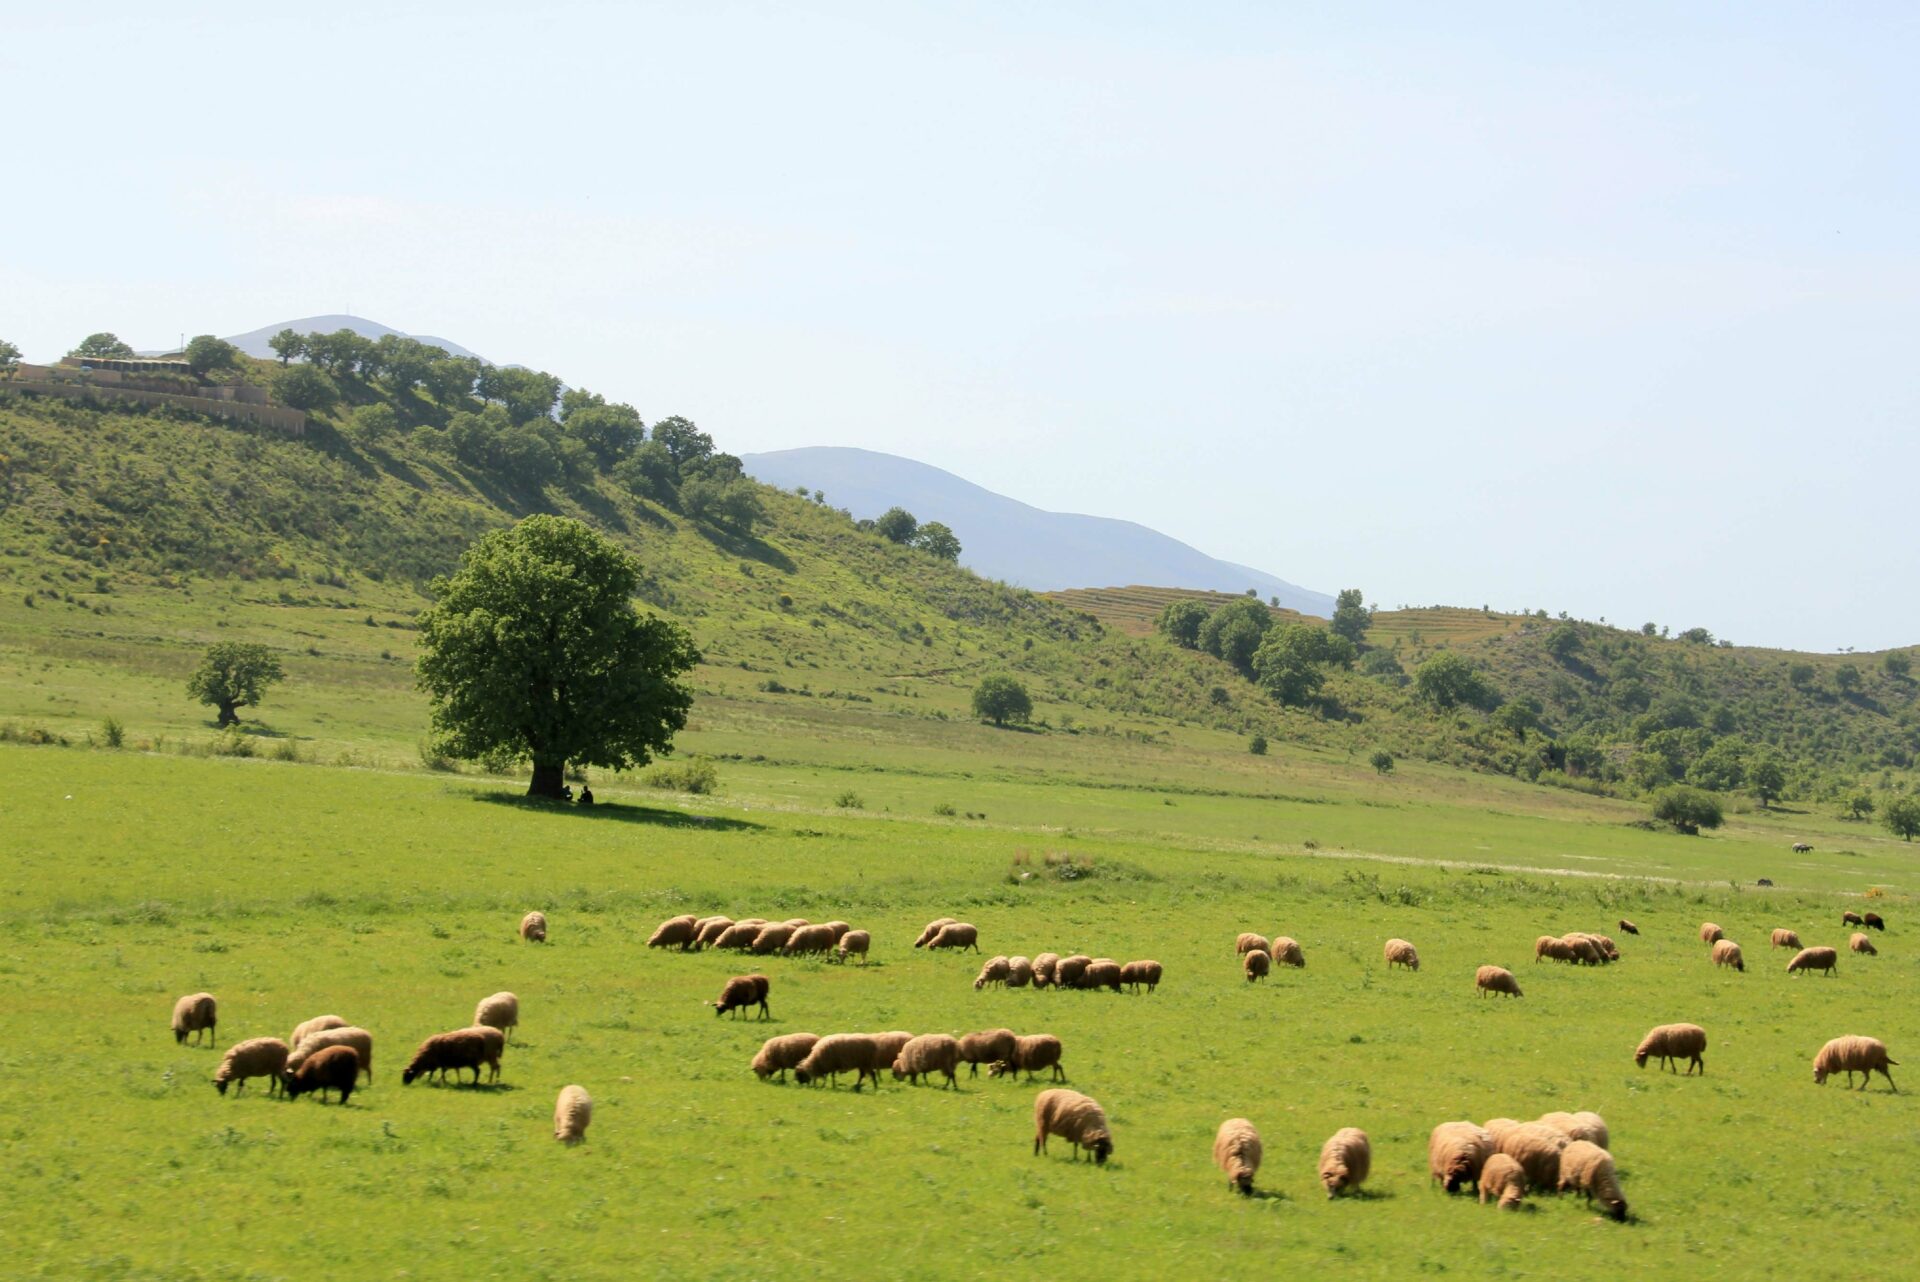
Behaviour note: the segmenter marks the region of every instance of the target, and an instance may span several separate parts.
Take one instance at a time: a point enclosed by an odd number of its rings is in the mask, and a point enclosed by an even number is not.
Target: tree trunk
[[[218,727],[224,728],[237,723],[239,719],[236,712],[237,703],[233,701],[222,701],[219,705]]]
[[[564,762],[541,762],[536,760],[527,796],[532,797],[543,797],[558,800],[564,800],[563,788]]]

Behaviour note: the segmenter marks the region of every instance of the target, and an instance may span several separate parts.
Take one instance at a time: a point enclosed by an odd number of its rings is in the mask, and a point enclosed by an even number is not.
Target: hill
[[[814,447],[742,456],[748,474],[781,490],[802,486],[825,490],[832,502],[859,517],[871,519],[897,504],[923,520],[938,520],[953,529],[964,547],[962,561],[982,575],[1038,591],[1127,583],[1154,583],[1176,587],[1241,591],[1250,587],[1290,609],[1323,616],[1332,612],[1333,598],[1251,568],[1220,560],[1138,523],[1117,519],[1046,511],[993,492],[943,470],[902,457],[862,449]]]
[[[299,333],[329,333],[342,329],[350,330],[366,338],[375,340],[388,335],[411,338],[426,345],[440,347],[451,355],[485,361],[483,357],[460,345],[439,337],[408,333],[369,319],[343,314],[327,314],[274,323],[246,333],[230,336],[226,340],[250,356],[260,359],[270,359],[274,357],[267,341],[280,331],[290,328]]]

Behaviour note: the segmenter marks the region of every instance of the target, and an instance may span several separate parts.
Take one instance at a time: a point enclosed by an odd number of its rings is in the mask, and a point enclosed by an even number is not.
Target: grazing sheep
[[[785,955],[808,955],[827,952],[835,946],[838,938],[831,925],[819,924],[804,926],[793,930],[782,949]]]
[[[860,956],[863,966],[870,949],[870,933],[865,930],[850,930],[839,939],[836,948],[836,956],[843,961],[852,956]]]
[[[1293,938],[1282,936],[1274,937],[1271,948],[1272,959],[1276,964],[1297,968],[1304,968],[1306,964],[1301,946]]]
[[[1611,938],[1602,934],[1590,934],[1586,937],[1593,940],[1598,945],[1607,961],[1612,962],[1619,961],[1621,955],[1617,945]]]
[[[1802,945],[1799,937],[1795,931],[1785,928],[1776,928],[1771,931],[1770,948],[1790,947],[1797,951]]]
[[[805,1059],[820,1038],[810,1031],[776,1036],[768,1039],[752,1059],[750,1067],[762,1081],[777,1072],[783,1082],[788,1069],[795,1067]]]
[[[1773,887],[1775,883],[1769,878],[1762,877],[1758,879],[1756,884],[1761,887]]]
[[[272,1037],[261,1037],[241,1041],[228,1049],[212,1080],[218,1092],[224,1096],[229,1084],[235,1084],[236,1095],[244,1092],[247,1080],[256,1077],[269,1077],[269,1093],[273,1093],[279,1089],[290,1051],[288,1043]]]
[[[1034,1112],[1035,1128],[1034,1155],[1046,1152],[1048,1137],[1056,1135],[1072,1143],[1074,1160],[1079,1160],[1079,1149],[1088,1149],[1097,1164],[1103,1164],[1112,1152],[1113,1144],[1106,1116],[1098,1103],[1088,1096],[1066,1088],[1051,1088],[1040,1093],[1036,1098]]]
[[[1849,944],[1850,951],[1857,954],[1877,955],[1877,949],[1868,936],[1861,932],[1855,932],[1850,935]]]
[[[1336,1132],[1324,1144],[1319,1156],[1318,1175],[1330,1199],[1365,1182],[1370,1170],[1370,1141],[1365,1132],[1357,1128],[1347,1127]]]
[[[1213,1147],[1213,1161],[1228,1177],[1230,1187],[1249,1197],[1253,1191],[1253,1180],[1261,1163],[1263,1151],[1261,1139],[1253,1124],[1245,1118],[1232,1118],[1223,1122],[1217,1132]]]
[[[1791,848],[1793,852],[1803,854],[1812,852],[1814,848],[1810,843],[1798,842],[1793,844]]]
[[[1623,933],[1629,934],[1637,936],[1640,932],[1636,924],[1629,920],[1624,918],[1619,920],[1618,927]]]
[[[305,1021],[298,1025],[287,1039],[287,1044],[291,1047],[297,1048],[310,1034],[327,1029],[344,1027],[348,1026],[347,1021],[336,1015],[323,1015]]]
[[[726,981],[719,999],[713,1003],[717,1016],[724,1013],[759,1006],[762,1020],[770,1018],[770,1009],[767,1002],[770,982],[766,976],[757,974],[731,977]]]
[[[1713,964],[1717,967],[1731,967],[1740,972],[1744,972],[1743,951],[1737,943],[1723,938],[1715,941],[1712,946],[1711,957]]]
[[[1557,1111],[1544,1114],[1536,1121],[1565,1135],[1569,1141],[1583,1140],[1604,1148],[1609,1147],[1610,1133],[1604,1120],[1597,1112],[1583,1111],[1575,1113]]]
[[[991,984],[1006,985],[1010,975],[1010,959],[1005,956],[995,956],[984,963],[973,984],[976,992]]]
[[[1479,1201],[1483,1204],[1495,1197],[1499,1206],[1505,1209],[1518,1210],[1528,1189],[1527,1179],[1523,1166],[1509,1155],[1497,1152],[1489,1155],[1482,1169],[1478,1183]]]
[[[1118,963],[1108,959],[1097,959],[1089,963],[1082,975],[1080,987],[1087,989],[1108,988],[1115,992],[1120,992],[1122,987],[1122,968]]]
[[[1034,978],[1033,962],[1025,956],[1014,956],[1008,960],[1008,972],[1005,982],[1007,987],[1012,988],[1026,987],[1032,983]]]
[[[1252,982],[1266,978],[1270,972],[1271,964],[1270,954],[1260,950],[1251,950],[1243,956],[1243,969],[1247,982]]]
[[[1044,952],[1033,958],[1033,985],[1037,988],[1048,987],[1056,982],[1056,969],[1060,959],[1057,953]]]
[[[1887,1079],[1890,1089],[1898,1091],[1888,1070],[1890,1066],[1898,1066],[1899,1062],[1890,1059],[1887,1047],[1879,1039],[1858,1035],[1847,1035],[1829,1041],[1816,1056],[1814,1062],[1814,1081],[1822,1086],[1829,1075],[1836,1072],[1847,1072],[1849,1087],[1856,1072],[1862,1074],[1861,1091],[1865,1090],[1870,1082],[1872,1072],[1878,1071]]]
[[[670,917],[652,929],[654,934],[647,937],[647,948],[678,948],[682,953],[693,945],[693,926],[700,919],[692,914],[685,914],[678,917]]]
[[[1019,1039],[1011,1029],[1002,1028],[993,1030],[969,1033],[959,1038],[959,1060],[970,1065],[970,1077],[978,1075],[979,1065],[1014,1059]]]
[[[208,1044],[212,1043],[217,1023],[217,1000],[209,993],[202,992],[178,998],[171,1015],[171,1028],[178,1044],[184,1044],[191,1033],[196,1045],[200,1044],[203,1033]]]
[[[307,1058],[328,1047],[343,1045],[354,1048],[359,1057],[361,1069],[367,1076],[370,1084],[373,1076],[372,1036],[366,1029],[354,1026],[343,1026],[313,1032],[292,1048],[287,1065],[289,1071],[297,1070]]]
[[[501,1030],[489,1026],[473,1025],[467,1031],[478,1034],[484,1041],[487,1051],[490,1081],[497,1081],[500,1075],[500,1059],[504,1052],[506,1044],[505,1034]]]
[[[502,1030],[508,1041],[518,1022],[519,1004],[515,993],[502,991],[483,999],[477,1004],[472,1022],[476,1026],[490,1027]]]
[[[1711,922],[1703,922],[1699,929],[1699,936],[1702,942],[1711,944],[1723,938],[1725,933],[1720,926]]]
[[[1581,933],[1575,932],[1563,936],[1560,942],[1571,951],[1572,960],[1580,964],[1591,965],[1602,965],[1607,960],[1595,940]]]
[[[1388,970],[1397,964],[1417,973],[1419,967],[1419,957],[1415,946],[1403,939],[1393,938],[1385,942],[1383,953]]]
[[[836,1088],[839,1074],[848,1071],[856,1072],[855,1092],[859,1090],[865,1079],[871,1077],[878,1081],[874,1064],[876,1049],[873,1037],[863,1034],[834,1034],[819,1039],[800,1063],[794,1066],[794,1080],[803,1085],[825,1075]]]
[[[1843,925],[1864,925],[1864,920],[1861,915],[1850,910],[1843,911],[1842,922]]]
[[[519,936],[524,942],[545,943],[548,935],[547,918],[543,912],[536,910],[525,914],[519,925]]]
[[[1589,1203],[1597,1201],[1614,1221],[1626,1221],[1628,1208],[1617,1182],[1613,1160],[1603,1147],[1585,1140],[1573,1140],[1560,1155],[1557,1189],[1561,1192],[1578,1191],[1586,1195]]]
[[[951,949],[980,951],[977,944],[977,929],[973,924],[954,922],[942,928],[927,945],[929,950],[940,949]]]
[[[773,923],[758,928],[749,950],[754,955],[768,955],[778,952],[785,947],[794,932],[794,928],[783,923]]]
[[[1496,1149],[1518,1161],[1526,1173],[1530,1186],[1537,1188],[1554,1189],[1558,1185],[1560,1155],[1570,1142],[1564,1134],[1539,1123],[1524,1123],[1496,1136]]]
[[[932,942],[946,926],[956,924],[957,919],[946,917],[942,917],[929,922],[917,938],[913,946],[917,949],[925,946]]]
[[[1265,936],[1252,932],[1242,932],[1238,937],[1236,943],[1236,955],[1243,955],[1251,951],[1269,951],[1269,942]]]
[[[1516,979],[1510,971],[1502,967],[1491,965],[1484,965],[1477,968],[1475,981],[1477,990],[1484,996],[1489,993],[1501,993],[1520,999],[1523,995]]]
[[[796,917],[794,918],[786,919],[782,924],[792,929],[798,929],[809,925],[810,923],[808,919]]]
[[[1469,1121],[1457,1121],[1439,1124],[1430,1132],[1429,1149],[1430,1179],[1442,1181],[1448,1194],[1458,1192],[1462,1186],[1479,1183],[1484,1163],[1495,1150],[1493,1136],[1488,1130]]]
[[[723,916],[715,916],[707,918],[696,924],[694,947],[696,951],[715,945],[728,929],[736,924],[733,919]]]
[[[1813,970],[1822,970],[1831,978],[1837,964],[1837,951],[1830,947],[1810,947],[1801,950],[1789,963],[1787,970],[1791,973]]]
[[[1687,1075],[1691,1075],[1696,1067],[1704,1075],[1703,1055],[1707,1047],[1707,1033],[1700,1026],[1688,1023],[1677,1023],[1654,1027],[1646,1034],[1634,1052],[1636,1066],[1643,1068],[1650,1057],[1678,1072],[1677,1061],[1685,1058],[1689,1061]]]
[[[1575,954],[1571,945],[1563,938],[1544,935],[1536,938],[1535,953],[1536,964],[1544,958],[1572,963],[1575,959]]]
[[[849,923],[839,920],[833,920],[824,924],[826,929],[832,932],[832,939],[835,944],[847,933],[853,928]]]
[[[472,1085],[478,1087],[482,1065],[489,1067],[497,1077],[499,1066],[499,1053],[482,1028],[469,1028],[433,1035],[421,1043],[402,1075],[403,1086],[429,1073],[453,1071],[456,1078],[460,1069],[471,1069],[474,1075]]]
[[[871,1066],[876,1088],[879,1084],[879,1074],[882,1070],[890,1069],[906,1045],[913,1040],[915,1035],[905,1030],[869,1034],[874,1047],[874,1056]]]
[[[1121,981],[1129,987],[1131,991],[1137,992],[1143,984],[1149,994],[1154,992],[1163,975],[1163,966],[1156,960],[1135,960],[1121,966]]]
[[[1514,1119],[1501,1117],[1489,1119],[1484,1123],[1483,1127],[1492,1139],[1496,1150],[1502,1137],[1519,1127],[1522,1123]]]
[[[1053,985],[1059,989],[1076,989],[1082,987],[1085,970],[1091,963],[1093,959],[1081,954],[1075,954],[1058,960],[1053,971]]]
[[[1046,1034],[1017,1037],[1010,1055],[989,1065],[989,1077],[996,1077],[1024,1072],[1030,1082],[1034,1073],[1042,1069],[1051,1069],[1051,1080],[1067,1081],[1062,1064],[1062,1043],[1058,1037]]]
[[[1884,932],[1885,928],[1884,920],[1879,914],[1872,912],[1865,912],[1862,918],[1862,924],[1866,927]]]
[[[283,1073],[282,1082],[285,1095],[290,1100],[313,1091],[319,1091],[324,1104],[326,1090],[337,1090],[340,1104],[345,1106],[354,1090],[362,1067],[357,1052],[350,1046],[339,1045],[323,1048],[296,1069],[289,1069]]]
[[[713,948],[728,950],[744,950],[751,947],[766,923],[757,921],[740,921],[724,929],[712,942]]]
[[[557,1098],[554,1115],[554,1137],[558,1141],[571,1146],[583,1142],[592,1114],[592,1100],[585,1088],[576,1084],[571,1084],[562,1088]]]
[[[892,1063],[891,1070],[896,1080],[906,1078],[916,1085],[921,1075],[944,1074],[950,1089],[957,1089],[956,1066],[959,1061],[960,1049],[958,1041],[949,1035],[936,1033],[917,1036],[903,1046]]]

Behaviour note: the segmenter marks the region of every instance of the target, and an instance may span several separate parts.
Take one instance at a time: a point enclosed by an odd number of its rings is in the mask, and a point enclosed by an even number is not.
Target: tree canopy
[[[1889,798],[1881,808],[1882,822],[1890,833],[1909,841],[1920,834],[1920,796],[1906,795]]]
[[[10,341],[0,339],[0,373],[11,377],[19,364],[22,355],[21,350],[17,345]]]
[[[204,378],[214,370],[235,368],[238,364],[242,354],[236,346],[209,334],[194,337],[187,345],[184,355],[191,372],[197,377]]]
[[[1208,616],[1198,631],[1197,647],[1207,653],[1222,659],[1250,678],[1254,675],[1253,658],[1273,621],[1273,616],[1265,605],[1253,598],[1240,598],[1222,605]]]
[[[913,546],[943,561],[956,563],[962,551],[962,545],[950,527],[939,521],[930,521],[920,526],[913,540]]]
[[[1718,828],[1724,820],[1720,801],[1709,792],[1682,785],[1666,787],[1655,794],[1652,814],[1655,820],[1671,824],[1676,830],[1689,835],[1697,834],[1702,828]]]
[[[910,544],[919,529],[919,523],[912,513],[899,506],[890,508],[874,521],[874,532],[895,544]]]
[[[1356,648],[1363,644],[1365,636],[1371,625],[1373,616],[1372,611],[1366,608],[1361,590],[1354,588],[1342,590],[1336,598],[1336,606],[1330,624],[1331,631],[1336,635],[1352,643]]]
[[[1251,660],[1256,679],[1269,696],[1286,706],[1300,706],[1317,696],[1325,682],[1325,665],[1346,666],[1352,662],[1355,648],[1350,640],[1317,626],[1304,624],[1288,624],[1269,629]]]
[[[268,346],[280,359],[283,366],[289,364],[292,359],[306,354],[307,346],[305,336],[290,328],[284,328],[268,339]]]
[[[973,692],[972,707],[976,716],[990,720],[997,726],[1026,723],[1031,716],[1032,704],[1025,686],[1012,676],[1005,674],[990,674],[982,679]]]
[[[283,405],[305,411],[322,411],[331,406],[337,397],[337,390],[325,374],[312,364],[288,365],[277,372],[273,384],[273,396]]]
[[[1200,630],[1208,618],[1208,610],[1198,601],[1187,598],[1170,602],[1160,612],[1155,621],[1155,629],[1181,648],[1197,649]]]
[[[284,679],[285,673],[276,655],[263,644],[224,642],[210,646],[198,668],[189,676],[187,694],[199,702],[218,707],[218,725],[224,728],[238,722],[237,708],[260,704],[267,686]]]
[[[1421,664],[1414,675],[1414,689],[1420,698],[1438,708],[1448,710],[1461,706],[1482,707],[1493,700],[1493,692],[1471,663],[1461,656],[1450,651],[1442,651]]]
[[[75,357],[114,358],[132,358],[135,354],[134,349],[111,332],[98,332],[83,339],[68,355]]]

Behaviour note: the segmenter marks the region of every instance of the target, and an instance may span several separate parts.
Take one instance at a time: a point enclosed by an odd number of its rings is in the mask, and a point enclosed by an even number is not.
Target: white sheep
[[[1476,1184],[1487,1157],[1494,1152],[1494,1139],[1488,1130],[1469,1121],[1440,1123],[1430,1132],[1429,1149],[1430,1179],[1442,1181],[1447,1192],[1454,1193],[1464,1186]]]
[[[342,1045],[352,1047],[358,1054],[360,1070],[371,1081],[373,1076],[371,1034],[365,1028],[347,1026],[320,1030],[307,1036],[291,1051],[287,1066],[287,1073],[296,1072],[304,1061],[321,1050],[333,1046]]]
[[[1886,1045],[1880,1039],[1859,1035],[1837,1037],[1825,1044],[1814,1060],[1814,1081],[1822,1086],[1828,1076],[1837,1072],[1846,1072],[1849,1087],[1856,1072],[1862,1075],[1860,1090],[1864,1091],[1870,1083],[1872,1072],[1878,1071],[1887,1079],[1890,1089],[1897,1090],[1890,1075],[1889,1066],[1899,1066],[1899,1062],[1890,1059]]]
[[[921,1076],[944,1075],[950,1089],[957,1089],[956,1068],[960,1055],[960,1043],[950,1035],[934,1033],[914,1037],[900,1049],[890,1068],[896,1080],[906,1078],[917,1084]]]
[[[1324,1144],[1319,1156],[1318,1175],[1330,1199],[1365,1182],[1370,1170],[1370,1141],[1365,1132],[1357,1128],[1347,1127],[1337,1131]]]
[[[870,933],[865,930],[850,930],[841,936],[836,946],[836,956],[843,961],[852,956],[859,956],[864,966],[870,947]]]
[[[1613,1160],[1604,1148],[1584,1140],[1574,1140],[1560,1153],[1557,1189],[1562,1192],[1577,1191],[1584,1193],[1590,1202],[1598,1201],[1614,1221],[1623,1221],[1627,1218],[1628,1208],[1617,1181]]]
[[[501,1030],[507,1040],[511,1040],[512,1030],[517,1027],[519,1012],[519,1003],[515,993],[503,991],[484,998],[477,1004],[472,1022],[476,1026],[492,1027]]]
[[[1636,1049],[1634,1057],[1637,1066],[1643,1068],[1649,1058],[1657,1058],[1663,1066],[1670,1066],[1677,1073],[1677,1060],[1686,1059],[1690,1062],[1686,1073],[1691,1076],[1696,1067],[1704,1075],[1703,1055],[1707,1045],[1707,1033],[1700,1026],[1688,1023],[1675,1023],[1656,1027],[1649,1031]]]
[[[1419,957],[1415,946],[1406,940],[1394,938],[1385,942],[1383,952],[1388,970],[1397,964],[1417,973],[1419,967]]]
[[[1249,1197],[1253,1192],[1253,1179],[1261,1164],[1263,1149],[1260,1136],[1251,1122],[1244,1118],[1232,1118],[1223,1122],[1217,1132],[1213,1147],[1213,1161],[1228,1177],[1230,1187]]]
[[[592,1114],[592,1100],[585,1088],[576,1084],[569,1084],[561,1090],[557,1098],[554,1116],[554,1135],[556,1140],[570,1146],[583,1142]]]
[[[225,1095],[229,1084],[235,1084],[236,1095],[243,1092],[248,1078],[268,1077],[270,1094],[278,1091],[290,1052],[289,1044],[277,1038],[259,1037],[240,1042],[228,1049],[212,1080],[220,1095]]]
[[[987,959],[973,983],[976,992],[990,985],[1006,986],[1011,972],[1010,959],[1002,955]]]
[[[286,1039],[289,1047],[297,1048],[308,1035],[322,1030],[349,1026],[347,1021],[336,1015],[329,1014],[312,1018],[297,1025],[290,1036]]]
[[[196,1045],[200,1044],[203,1033],[207,1042],[211,1045],[217,1024],[217,1002],[210,993],[202,992],[180,997],[174,1006],[171,1018],[171,1028],[177,1043],[184,1044],[190,1034]]]
[[[548,927],[547,918],[543,912],[536,910],[524,914],[519,927],[519,935],[526,942],[544,943],[547,939]]]
[[[1036,1098],[1034,1112],[1035,1132],[1033,1151],[1036,1156],[1046,1151],[1048,1137],[1057,1135],[1071,1143],[1076,1162],[1083,1147],[1090,1152],[1096,1164],[1104,1164],[1113,1150],[1111,1131],[1104,1111],[1092,1098],[1067,1088],[1052,1088],[1041,1092]]]
[[[795,1067],[804,1061],[820,1038],[809,1031],[775,1036],[768,1039],[752,1059],[750,1067],[760,1079],[764,1080],[777,1073],[784,1082],[787,1070]]]

